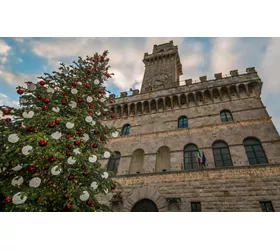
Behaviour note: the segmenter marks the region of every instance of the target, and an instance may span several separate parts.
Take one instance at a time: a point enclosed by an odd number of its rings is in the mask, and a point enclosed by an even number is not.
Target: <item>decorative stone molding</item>
[[[133,95],[138,95],[139,93],[139,89],[134,90],[132,91],[133,93]]]
[[[255,67],[249,67],[251,68],[246,68],[246,72],[249,74],[252,73],[256,73]]]
[[[168,207],[169,212],[171,209],[172,204],[176,204],[177,208],[177,210],[181,210],[181,198],[167,198],[166,201],[167,199]]]
[[[134,205],[139,201],[143,199],[149,199],[153,201],[156,205],[158,209],[159,212],[163,212],[166,211],[166,202],[165,200],[157,190],[155,187],[149,186],[143,186],[140,188],[135,189],[129,197],[124,202],[124,211],[129,212],[127,211],[131,211]]]
[[[126,97],[127,96],[127,92],[121,92],[120,95],[121,93],[121,97]]]

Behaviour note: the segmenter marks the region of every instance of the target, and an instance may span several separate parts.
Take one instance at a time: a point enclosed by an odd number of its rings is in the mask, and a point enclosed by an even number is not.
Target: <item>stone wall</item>
[[[114,207],[115,211],[130,211],[135,203],[144,198],[153,200],[160,211],[182,211],[188,212],[191,211],[190,202],[201,202],[202,211],[208,212],[229,211],[253,211],[257,212],[261,211],[259,201],[272,201],[275,211],[280,211],[280,165],[266,165],[268,166],[237,167],[218,169],[209,169],[185,171],[156,174],[149,174],[138,176],[124,176],[116,177],[115,180],[122,186],[114,191],[113,194],[108,194],[102,201],[108,204],[113,195],[120,191],[124,201],[117,207]],[[167,198],[180,198],[181,203],[171,206],[169,210]]]

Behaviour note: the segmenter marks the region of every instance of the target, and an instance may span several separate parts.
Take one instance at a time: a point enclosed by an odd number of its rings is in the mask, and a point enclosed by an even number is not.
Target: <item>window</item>
[[[194,144],[190,144],[186,146],[185,145],[184,152],[184,168],[185,170],[190,169],[195,169],[199,167],[198,162],[198,149],[196,145]]]
[[[191,202],[191,212],[201,212],[201,203],[199,202]]]
[[[130,124],[127,124],[123,126],[122,132],[122,136],[129,135],[130,131],[130,126],[131,128]]]
[[[270,201],[260,201],[260,205],[262,210],[262,212],[274,212],[273,205],[272,207],[272,202]]]
[[[225,142],[221,141],[218,141],[214,143],[212,147],[214,157],[215,165],[216,167],[220,167],[233,166],[230,153],[228,146]]]
[[[108,171],[111,171],[115,173],[116,174],[118,170],[119,162],[120,162],[121,154],[119,152],[115,152],[115,155],[112,156],[109,161],[108,166]]]
[[[179,116],[178,123],[178,128],[188,128],[188,118],[185,116],[181,116],[180,118]]]
[[[243,141],[243,142],[248,160],[250,165],[263,164],[268,163],[265,153],[259,140],[254,138],[248,138]]]
[[[220,117],[222,122],[232,122],[233,120],[233,118],[231,112],[228,110],[222,110],[220,113]]]

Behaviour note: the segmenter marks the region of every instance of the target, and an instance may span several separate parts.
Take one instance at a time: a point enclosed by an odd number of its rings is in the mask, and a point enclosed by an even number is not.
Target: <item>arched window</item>
[[[122,136],[129,135],[130,131],[130,126],[131,128],[130,124],[127,124],[123,126],[122,132]]]
[[[222,110],[220,113],[220,117],[222,122],[229,122],[233,121],[232,113],[228,110]]]
[[[188,128],[188,118],[185,116],[181,116],[180,118],[179,116],[178,123],[178,128]]]
[[[189,144],[184,147],[184,168],[185,170],[190,169],[195,169],[199,167],[198,160],[198,147],[194,144]]]
[[[143,149],[136,149],[132,154],[132,156],[129,169],[129,173],[132,174],[138,174],[142,172],[143,171],[144,157],[145,154]]]
[[[156,172],[162,172],[169,171],[170,169],[170,148],[166,146],[163,146],[159,148],[156,155]]]
[[[117,173],[120,160],[121,156],[120,152],[115,152],[115,155],[111,156],[111,159],[110,157],[108,165],[107,170],[110,171],[114,172],[115,174]]]
[[[246,138],[243,142],[248,160],[250,165],[263,164],[268,163],[266,156],[260,141],[258,139],[252,138]]]
[[[230,153],[228,146],[225,142],[221,141],[216,141],[212,146],[214,157],[215,165],[216,167],[220,167],[233,166]]]

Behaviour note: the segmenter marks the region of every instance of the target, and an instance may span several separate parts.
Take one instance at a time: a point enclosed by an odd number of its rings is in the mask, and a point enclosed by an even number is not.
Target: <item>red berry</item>
[[[85,177],[89,175],[89,173],[88,172],[84,172],[83,174]]]
[[[113,102],[113,100],[109,100],[109,103],[112,104]]]
[[[102,94],[103,94],[103,90],[99,90],[99,93]]]
[[[69,180],[73,180],[74,178],[74,177],[71,173],[68,178]]]
[[[90,73],[93,71],[90,69],[88,69],[87,72]]]
[[[47,141],[45,140],[40,140],[39,143],[39,145],[43,147],[47,145]]]
[[[37,168],[33,166],[29,166],[28,169],[29,172],[34,172],[36,169]]]
[[[72,146],[71,145],[67,145],[68,150],[69,149],[72,149]]]
[[[37,98],[40,99],[42,98],[41,95],[38,95]]]
[[[97,148],[97,144],[95,142],[93,145],[93,148]]]
[[[62,100],[62,105],[65,105],[66,104],[66,100]]]
[[[117,187],[114,185],[112,185],[111,188],[113,190]]]
[[[50,122],[48,126],[51,128],[53,128],[55,125],[55,123],[51,122]]]
[[[82,98],[78,98],[78,102],[82,102],[84,100]]]
[[[10,114],[10,110],[8,109],[4,109],[3,113],[6,115]]]
[[[69,196],[70,195],[66,194],[63,196],[63,200],[64,198],[65,200],[69,198]]]
[[[116,116],[113,114],[111,114],[111,118],[114,118]]]
[[[82,169],[85,170],[86,168],[85,164],[84,166],[83,164]]]
[[[50,102],[49,98],[45,98],[44,101],[45,103],[49,103]]]
[[[105,140],[104,137],[100,137],[100,140],[103,141]]]
[[[98,134],[100,132],[98,130],[94,130],[94,134]]]
[[[42,110],[45,111],[47,111],[48,110],[47,106],[43,106]]]
[[[106,116],[107,112],[103,112],[103,115]]]
[[[67,135],[68,139],[69,138],[74,136],[70,133],[68,134]]]
[[[80,145],[80,140],[76,140],[75,143],[75,145]]]
[[[93,115],[95,113],[92,111],[88,112]]]
[[[72,82],[72,84],[73,86],[77,86],[77,82]]]
[[[24,93],[23,88],[22,90],[21,88],[17,90],[17,93],[21,95]]]
[[[7,118],[5,119],[7,122],[11,122],[11,118]]]
[[[95,107],[93,105],[89,105],[89,109],[93,109]]]
[[[59,125],[60,123],[60,122],[57,118],[55,121],[55,124]]]
[[[40,82],[40,83],[42,86],[46,84],[45,83],[42,79]]]
[[[72,207],[72,206],[69,202],[67,205],[68,210],[69,209],[73,208]]]
[[[58,159],[55,157],[50,157],[49,160],[49,162],[54,162]]]
[[[11,202],[11,196],[10,198],[9,196],[5,198],[4,201],[4,202],[9,203]]]
[[[75,73],[73,72],[76,70],[72,69],[70,71],[71,73]]]
[[[86,88],[90,88],[90,84],[85,84],[85,86]]]
[[[87,205],[91,205],[92,204],[92,200],[88,200],[87,203]]]

